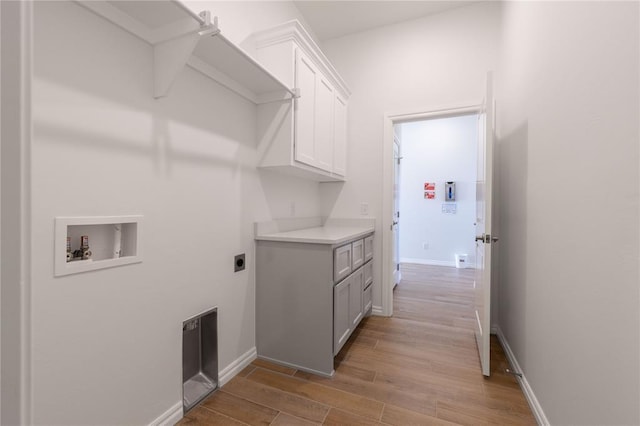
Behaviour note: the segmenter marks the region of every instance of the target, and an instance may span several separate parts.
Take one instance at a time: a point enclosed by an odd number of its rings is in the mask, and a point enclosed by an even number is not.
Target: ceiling
[[[402,0],[372,1],[367,0],[357,1],[313,0],[292,0],[316,35],[321,41],[372,29],[377,27],[394,24],[403,21],[417,18],[468,5],[478,1],[460,1],[456,0],[442,1],[406,1]]]

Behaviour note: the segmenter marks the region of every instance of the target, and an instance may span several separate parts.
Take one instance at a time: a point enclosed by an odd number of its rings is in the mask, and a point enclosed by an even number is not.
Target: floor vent
[[[217,307],[183,322],[182,357],[183,385],[183,409],[185,414],[218,388],[217,316]]]

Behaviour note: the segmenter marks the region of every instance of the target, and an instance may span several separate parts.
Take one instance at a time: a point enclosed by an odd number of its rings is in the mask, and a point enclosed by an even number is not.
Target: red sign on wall
[[[425,182],[424,185],[424,199],[435,199],[435,182]]]

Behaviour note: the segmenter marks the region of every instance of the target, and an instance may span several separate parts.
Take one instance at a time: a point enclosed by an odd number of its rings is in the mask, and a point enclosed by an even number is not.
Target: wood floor
[[[491,342],[491,378],[482,377],[473,331],[473,270],[407,264],[402,266],[402,281],[394,291],[394,318],[372,317],[365,319],[336,358],[334,377],[329,379],[257,360],[187,415],[179,425],[307,425],[314,424],[337,425],[430,425],[537,424],[515,379],[503,372],[508,366],[502,349],[496,339]]]

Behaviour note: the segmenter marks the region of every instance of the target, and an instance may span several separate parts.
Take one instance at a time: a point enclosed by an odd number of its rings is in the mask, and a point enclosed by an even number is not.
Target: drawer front
[[[364,265],[364,288],[366,288],[372,284],[373,280],[373,263],[374,262],[370,261]]]
[[[372,292],[373,286],[371,285],[363,291],[363,315],[366,316],[370,315],[372,310]]]
[[[336,248],[334,251],[334,282],[338,282],[347,277],[351,273],[352,269],[352,246],[353,245],[349,244],[344,246]]]
[[[366,237],[364,240],[364,261],[366,262],[372,259],[373,259],[373,246],[374,236],[373,235]]]
[[[354,271],[358,268],[363,265],[364,261],[364,240],[357,240],[352,243],[352,270]]]

